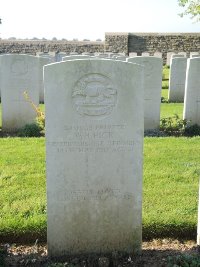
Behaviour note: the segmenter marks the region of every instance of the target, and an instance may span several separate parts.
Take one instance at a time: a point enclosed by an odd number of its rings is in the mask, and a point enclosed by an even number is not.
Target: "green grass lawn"
[[[182,118],[183,108],[183,103],[161,103],[161,118],[166,117],[173,116],[175,113],[178,114],[180,118]],[[162,96],[164,96],[167,100],[168,96],[168,91],[169,90],[166,89],[162,90]],[[45,108],[44,104],[42,104],[41,103],[40,108],[43,112],[45,109]],[[1,104],[0,107],[0,127],[2,126],[1,113]]]
[[[179,137],[151,138],[146,137],[144,140],[144,171],[143,194],[143,239],[167,237],[180,238],[196,238],[197,213],[198,181],[200,173],[199,155],[200,137],[192,138]],[[45,165],[45,138],[0,138],[0,145],[1,148],[0,165],[0,240],[8,242],[34,242],[37,238],[39,241],[46,240],[46,188]],[[183,107],[183,103],[161,103],[161,118],[172,116],[177,113],[182,119]],[[164,68],[163,74],[165,86],[166,85],[170,69]],[[162,89],[162,96],[168,99],[168,89]],[[0,127],[1,125],[1,104],[0,106]],[[40,108],[44,110],[45,106],[40,104]]]
[[[192,138],[168,138],[145,138],[144,143],[144,169],[143,204],[143,238],[167,237],[182,238],[195,238],[196,232],[197,212],[198,181],[200,168],[199,157],[200,137]],[[28,241],[33,242],[37,239],[42,240],[46,240],[46,203],[45,172],[45,138],[0,138],[0,145],[1,149],[0,164],[0,240],[8,242]]]

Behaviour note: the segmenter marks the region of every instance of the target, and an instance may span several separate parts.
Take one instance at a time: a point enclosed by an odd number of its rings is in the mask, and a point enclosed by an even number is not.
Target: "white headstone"
[[[118,56],[117,55],[116,60],[127,61],[125,60],[129,57],[123,56]]]
[[[55,57],[55,61],[58,62],[62,61],[62,58],[66,56],[67,54],[64,52],[58,52],[60,53],[56,53]]]
[[[47,52],[38,52],[35,54],[39,57],[43,57],[44,59],[44,57],[48,58],[51,63],[55,62],[55,53],[53,52],[49,53],[51,52],[47,53],[49,52],[45,53]]]
[[[171,60],[173,58],[181,58],[186,57],[184,55],[180,54],[175,54],[171,56]]]
[[[78,53],[76,52],[70,52],[70,55],[78,55]]]
[[[200,246],[200,184],[199,182],[199,186],[198,201],[198,216],[197,231],[197,245]]]
[[[169,80],[169,87],[168,98],[170,102],[182,102],[184,101],[185,87],[186,70],[187,64],[187,58],[183,57],[174,57],[176,58],[172,58],[170,67]]]
[[[39,61],[38,57],[26,55],[5,55],[0,57],[1,66],[0,75],[0,86],[2,94],[2,129],[5,131],[14,131],[20,128],[29,123],[33,123],[36,117],[36,113],[31,106],[25,99],[23,94],[25,90],[33,102],[37,105],[39,104],[39,74],[40,70],[39,65]]]
[[[190,52],[190,57],[193,57],[200,56],[199,52]]]
[[[143,97],[142,78],[143,70],[141,66],[120,61],[90,59],[69,61],[45,66],[44,75],[45,88],[46,92],[45,96],[46,126],[47,193],[48,227],[47,233],[49,256],[58,256],[83,253],[105,253],[114,251],[135,252],[141,250],[141,230],[142,226],[141,215],[142,191],[142,161],[143,131]]]
[[[178,52],[178,55],[183,55],[181,56],[187,57],[187,53],[185,52]]]
[[[68,56],[64,56],[62,59],[62,61],[65,61],[79,59],[87,59],[91,57],[92,56],[84,55],[72,55]]]
[[[142,52],[142,56],[150,56],[149,52]]]
[[[137,56],[137,53],[135,52],[131,52],[130,54],[129,52],[129,57],[133,57]]]
[[[38,57],[39,65],[39,101],[40,103],[44,103],[44,91],[43,76],[43,69],[44,65],[46,65],[52,63],[50,58],[48,57],[44,57],[40,56],[42,57]]]
[[[144,128],[145,130],[152,129],[158,129],[160,124],[160,110],[161,100],[162,78],[162,66],[163,62],[161,58],[150,56],[145,57],[141,56],[137,56],[139,57],[128,58],[126,61],[144,65]]]
[[[83,52],[82,55],[94,56],[94,53],[88,52]]]
[[[170,65],[170,63],[172,55],[176,55],[175,54],[174,52],[168,52],[167,55],[167,60],[166,64],[169,65]]]
[[[95,57],[104,58],[108,58],[109,56],[109,54],[103,53],[98,53],[100,54],[95,54]]]
[[[200,67],[200,57],[195,57],[197,58],[192,58],[188,59],[187,69],[186,80],[185,92],[184,105],[183,118],[189,121],[190,124],[196,124],[200,125],[200,77],[199,73]]]
[[[162,53],[160,52],[155,52],[154,55],[155,57],[162,58]]]
[[[191,57],[193,58],[198,57],[200,57],[200,55],[192,55]]]

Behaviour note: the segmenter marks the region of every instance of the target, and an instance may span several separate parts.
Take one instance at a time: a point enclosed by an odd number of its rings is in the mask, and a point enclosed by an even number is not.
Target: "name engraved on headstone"
[[[69,140],[60,141],[48,142],[49,145],[56,148],[58,152],[64,153],[65,152],[118,152],[133,151],[134,144],[134,140],[119,140],[118,135],[120,131],[123,137],[123,133],[126,129],[126,125],[73,125],[65,125],[64,128],[68,133]]]

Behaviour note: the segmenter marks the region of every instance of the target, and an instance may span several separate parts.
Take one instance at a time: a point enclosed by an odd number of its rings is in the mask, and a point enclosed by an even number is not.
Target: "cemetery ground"
[[[191,260],[189,255],[194,255],[193,259],[199,255],[198,248],[196,244],[198,185],[200,172],[199,155],[199,149],[200,137],[189,138],[185,137],[144,137],[144,166],[143,189],[143,249],[142,254],[132,258],[128,255],[113,254],[111,258],[91,256],[87,259],[83,257],[70,259],[64,264],[53,263],[47,256],[46,237],[46,189],[45,166],[45,138],[22,138],[9,136],[0,140],[1,153],[0,162],[0,207],[1,211],[0,218],[0,266],[108,266],[175,266],[189,266],[184,263]],[[161,118],[177,115],[182,119],[183,103],[161,103]],[[168,90],[168,69],[165,68],[163,74],[163,85],[162,96],[167,100]],[[44,105],[39,106],[44,110]]]
[[[123,262],[124,266],[167,266],[167,257],[171,255],[178,255],[182,252],[186,253],[198,253],[195,244],[196,235],[197,215],[198,183],[200,170],[198,145],[199,147],[200,137],[187,138],[185,137],[160,137],[158,138],[144,137],[144,167],[143,190],[143,254],[134,259],[124,257],[119,257],[119,262]],[[53,266],[47,257],[46,250],[46,245],[41,245],[46,239],[46,195],[45,172],[45,138],[26,138],[11,137],[0,139],[1,155],[0,164],[1,168],[0,185],[1,189],[0,202],[1,213],[0,228],[1,251],[5,251],[5,243],[9,244],[7,262],[13,266],[18,266],[19,263],[29,266]],[[166,117],[176,113],[182,118],[183,103],[161,103],[161,117]],[[91,266],[98,266],[93,262]],[[79,266],[75,262],[73,266]],[[35,244],[36,240],[39,244]],[[19,246],[18,243],[23,244]]]

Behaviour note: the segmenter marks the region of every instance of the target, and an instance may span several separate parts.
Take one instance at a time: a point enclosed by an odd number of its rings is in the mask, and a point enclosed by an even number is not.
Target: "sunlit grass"
[[[143,195],[143,234],[145,238],[168,236],[179,237],[195,237],[195,230],[197,219],[197,199],[199,172],[200,168],[199,159],[200,137],[196,138],[144,138],[144,172]],[[44,138],[0,138],[1,153],[0,162],[0,224],[0,239],[7,241],[17,239],[32,240],[36,238],[45,239],[46,233],[46,208],[45,163],[45,149]]]

